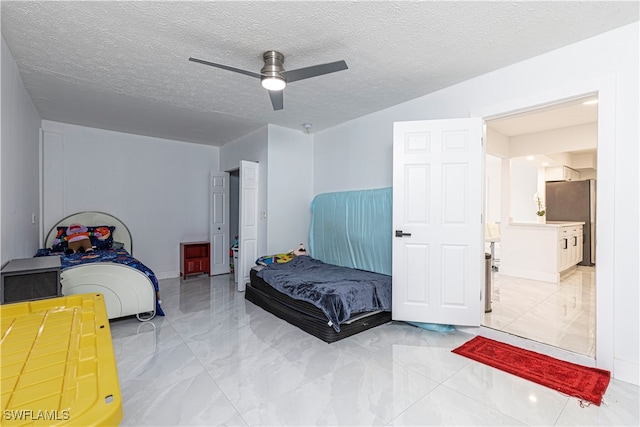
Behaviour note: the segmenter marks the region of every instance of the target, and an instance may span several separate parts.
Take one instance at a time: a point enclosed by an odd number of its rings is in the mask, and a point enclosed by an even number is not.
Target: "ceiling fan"
[[[195,58],[191,57],[188,59],[191,61],[242,74],[252,77],[259,78],[263,87],[268,90],[269,94],[274,110],[283,110],[283,88],[289,83],[322,75],[344,70],[348,68],[344,60],[323,64],[316,65],[289,71],[285,71],[283,64],[284,62],[284,55],[277,51],[272,50],[264,52],[263,57],[265,65],[262,68],[259,73],[244,70]]]

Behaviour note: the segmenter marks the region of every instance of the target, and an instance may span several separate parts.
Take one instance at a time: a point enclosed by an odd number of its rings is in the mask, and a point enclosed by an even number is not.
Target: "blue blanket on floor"
[[[156,315],[163,316],[165,315],[159,303],[159,287],[157,279],[153,271],[131,255],[124,249],[95,250],[90,252],[82,253],[65,254],[64,252],[55,252],[50,249],[39,249],[35,256],[52,256],[50,255],[60,256],[61,262],[61,270],[63,271],[68,268],[83,264],[103,262],[110,262],[122,264],[136,269],[145,274],[149,279],[155,290],[156,300]]]
[[[290,261],[282,264],[273,263],[265,267],[256,274],[270,285],[279,291],[295,299],[306,301],[314,305],[324,312],[329,321],[329,325],[339,332],[341,324],[350,318],[352,314],[379,310],[386,311],[391,311],[391,276],[360,270],[328,264],[308,256],[297,256]]]

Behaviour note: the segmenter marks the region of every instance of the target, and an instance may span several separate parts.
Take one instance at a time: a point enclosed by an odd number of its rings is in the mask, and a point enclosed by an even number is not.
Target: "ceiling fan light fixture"
[[[260,72],[262,76],[261,79],[261,83],[264,88],[271,91],[280,91],[284,89],[286,85],[286,81],[284,77],[281,73],[284,72],[284,55],[279,52],[271,50],[272,51],[265,51],[263,55],[264,65]]]
[[[261,77],[261,83],[264,88],[271,91],[279,91],[283,90],[286,86],[286,82],[283,77],[275,76],[268,77]]]

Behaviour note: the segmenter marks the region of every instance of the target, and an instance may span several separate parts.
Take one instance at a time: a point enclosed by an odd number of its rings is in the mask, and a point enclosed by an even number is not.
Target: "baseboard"
[[[632,384],[640,387],[640,365],[636,362],[632,362],[618,359],[614,359],[614,368],[613,377],[618,380]]]
[[[179,278],[180,276],[180,272],[178,271],[166,271],[162,272],[154,272],[158,280],[174,278]]]

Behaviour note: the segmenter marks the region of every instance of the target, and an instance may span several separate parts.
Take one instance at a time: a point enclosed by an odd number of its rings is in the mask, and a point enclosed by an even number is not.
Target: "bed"
[[[116,217],[102,212],[91,211],[75,213],[66,217],[52,227],[45,239],[45,248],[38,250],[36,256],[60,256],[62,265],[61,274],[62,295],[72,295],[94,293],[103,295],[109,319],[131,316],[136,316],[139,321],[149,321],[157,315],[165,316],[161,306],[157,279],[152,270],[133,257],[133,244],[131,235],[126,225]],[[83,224],[91,229],[107,226],[111,232],[109,239],[98,242],[93,251],[84,253],[65,254],[63,245],[57,244],[56,237],[69,225],[74,223]]]
[[[285,258],[286,262],[274,262],[267,265],[257,265],[250,271],[250,283],[246,286],[245,299],[312,335],[328,343],[334,342],[391,321],[391,188],[320,194],[312,201],[312,219],[309,240],[311,254]]]

